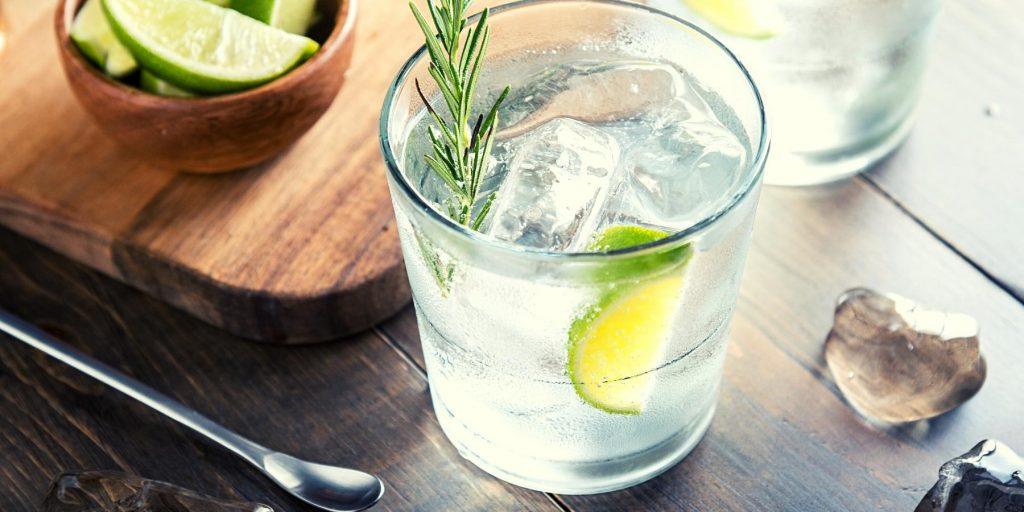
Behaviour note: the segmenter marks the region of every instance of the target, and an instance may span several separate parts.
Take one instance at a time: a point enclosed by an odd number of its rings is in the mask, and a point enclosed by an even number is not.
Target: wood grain
[[[379,337],[370,332],[341,342],[300,348],[254,344],[235,338],[0,228],[0,307],[6,307],[80,349],[124,371],[266,445],[314,460],[356,466],[382,475],[389,487],[377,510],[558,510],[547,497],[495,481],[461,460],[445,439],[430,409],[425,380]],[[0,336],[0,511],[34,511],[52,477],[70,469],[115,469],[165,480],[213,495],[266,502],[280,512],[307,511],[239,459],[204,442],[155,413],[24,346],[12,338]]]
[[[0,86],[0,152],[0,223],[242,337],[290,343],[328,339],[365,329],[403,307],[409,295],[376,139],[378,113],[388,84],[402,62],[419,44],[411,19],[402,18],[407,30],[383,33],[401,2],[364,2],[360,12],[357,47],[345,86],[327,113],[308,134],[275,159],[245,171],[222,176],[183,175],[130,156],[101,133],[75,101],[59,68],[51,23],[55,0],[14,0],[3,3],[11,29],[11,44],[0,57],[5,74]]]
[[[1024,61],[1024,11],[1018,3],[995,0],[978,0],[970,2],[947,2],[937,27],[917,124],[905,147],[866,176],[874,183],[1020,299],[1024,299],[1024,268],[1019,261],[1024,249],[1024,189],[1019,178],[1024,169],[1024,72],[1019,64]]]
[[[1014,168],[1020,124],[1013,92],[1024,80],[1023,72],[993,55],[1020,56],[1020,12],[995,0],[946,5],[919,125],[905,147],[866,179],[817,190],[765,189],[735,318],[719,409],[708,436],[687,459],[660,478],[625,491],[594,496],[548,496],[501,484],[460,459],[437,428],[425,388],[415,319],[409,307],[374,331],[339,343],[297,348],[247,344],[0,229],[0,305],[265,443],[300,454],[382,472],[390,485],[381,510],[780,510],[910,510],[935,479],[939,464],[989,436],[1024,451],[1022,386],[1024,306],[1014,297],[1020,194],[1024,179]],[[79,468],[125,469],[219,495],[266,501],[285,512],[303,510],[238,461],[141,408],[5,338],[0,338],[0,510],[33,510],[49,479],[61,470]],[[142,173],[85,166],[83,178],[47,172],[69,157],[50,148],[113,159],[117,149],[80,143],[77,134],[92,129],[69,100],[48,105],[68,121],[58,147],[33,130],[16,140],[0,129],[0,155],[23,143],[38,158],[15,173],[0,159],[0,195],[13,183],[37,197],[51,197],[52,212],[73,203],[72,214],[54,223],[67,231],[46,243],[59,247],[64,237],[88,238],[83,218],[110,227],[101,233],[130,232],[141,240],[117,248],[118,260],[133,268],[147,257],[127,250],[134,244],[154,244],[171,259],[195,242],[226,280],[257,274],[259,266],[240,255],[235,262],[214,257],[219,234],[238,252],[259,237],[245,223],[270,222],[258,212],[309,200],[322,206],[346,196],[332,187],[355,187],[386,202],[379,174],[302,173],[300,189],[265,196],[259,188],[285,181],[274,165],[225,179],[186,180],[155,168]],[[842,290],[859,284],[894,291],[937,306],[978,316],[990,374],[979,395],[959,409],[925,424],[888,431],[868,429],[845,405],[821,357],[821,344],[830,326],[833,300]],[[0,67],[27,65],[40,84],[13,103],[1,96],[0,128],[17,115],[48,115],[40,99],[59,93],[62,84],[38,78],[53,71],[34,67],[29,56],[0,54]],[[406,42],[371,29],[355,59],[353,72],[391,75],[374,55]],[[368,128],[340,144],[368,169],[376,165],[375,130]],[[360,244],[360,235],[339,235],[345,217],[306,216],[327,209],[298,209],[290,222],[333,223],[320,236],[344,236],[340,243]],[[38,215],[3,195],[0,217],[22,219],[22,231],[35,228]],[[79,188],[96,193],[120,186],[127,202],[74,203]],[[113,262],[112,238],[96,234],[85,247]],[[969,90],[998,92],[999,115],[983,118],[982,95]],[[13,18],[35,9],[29,0],[4,1],[5,14]],[[185,215],[174,207],[192,196],[217,198],[217,206],[195,203]],[[279,258],[302,239],[259,246]],[[390,213],[368,210],[362,221],[390,227]],[[405,23],[391,4],[370,12]],[[330,126],[326,133],[353,129],[328,115]],[[332,256],[310,252],[306,262]],[[11,24],[15,34],[35,29]],[[388,257],[377,244],[373,258]]]

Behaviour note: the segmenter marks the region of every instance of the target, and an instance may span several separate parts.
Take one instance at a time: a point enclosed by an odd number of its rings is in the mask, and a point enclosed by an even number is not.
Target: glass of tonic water
[[[500,479],[533,489],[563,493],[597,493],[638,484],[671,467],[689,453],[708,428],[716,406],[730,319],[735,305],[768,147],[765,116],[757,89],[741,63],[713,37],[686,22],[641,5],[613,0],[530,0],[499,7],[490,13],[491,41],[475,104],[489,106],[505,84],[512,87],[502,109],[479,195],[496,194],[489,213],[475,231],[448,217],[446,185],[423,162],[430,148],[426,131],[431,122],[414,84],[418,81],[426,98],[438,112],[444,112],[422,49],[403,66],[386,98],[381,119],[381,140],[399,233],[412,289],[436,416],[448,438],[464,457]]]
[[[713,33],[743,59],[762,88],[772,122],[774,150],[765,179],[769,184],[806,185],[828,182],[853,175],[886,156],[901,143],[910,130],[924,72],[931,29],[942,0],[646,0],[648,4],[693,21]]]

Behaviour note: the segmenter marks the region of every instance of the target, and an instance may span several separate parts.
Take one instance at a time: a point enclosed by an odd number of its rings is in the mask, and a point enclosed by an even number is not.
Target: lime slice
[[[230,7],[257,20],[270,25],[295,34],[305,34],[311,24],[314,17],[315,0],[233,0]]]
[[[196,96],[195,94],[167,82],[154,75],[147,70],[142,70],[140,76],[140,86],[144,91],[163,96],[186,98]]]
[[[777,35],[781,29],[782,21],[781,17],[771,0],[682,0],[691,10],[718,28],[733,35],[755,39],[766,39]]]
[[[629,271],[648,275],[656,264],[661,266],[662,273],[636,282],[614,285],[574,321],[569,331],[568,373],[578,395],[587,403],[608,413],[636,415],[641,413],[649,395],[653,379],[649,373],[662,359],[683,283],[683,270],[693,254],[689,244],[663,253],[663,258],[644,260],[644,256],[636,257],[633,264],[614,262],[615,268],[611,273],[627,279]],[[598,235],[587,249],[595,251],[612,251],[652,242],[667,236],[665,232],[634,226],[613,226]]]
[[[103,11],[101,0],[87,0],[76,16],[72,24],[70,37],[85,56],[108,75],[119,78],[129,75],[137,69],[137,64],[135,60],[125,47],[121,44],[112,31]]]
[[[270,27],[237,12],[199,0],[101,0],[114,32],[140,63],[155,75],[181,88],[203,93],[224,93],[250,88],[270,81],[284,74],[311,56],[320,46],[308,38]]]

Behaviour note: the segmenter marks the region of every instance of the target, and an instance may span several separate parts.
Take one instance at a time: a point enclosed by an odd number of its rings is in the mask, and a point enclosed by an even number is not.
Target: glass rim
[[[390,118],[398,90],[406,81],[412,70],[426,54],[425,44],[416,50],[402,66],[389,87],[382,108],[379,121],[379,140],[383,156],[390,176],[418,209],[426,211],[426,215],[457,236],[462,237],[474,244],[478,244],[524,256],[534,256],[558,259],[569,259],[617,256],[651,252],[665,246],[670,246],[706,229],[737,207],[753,190],[763,174],[770,144],[769,130],[763,98],[749,71],[736,54],[710,33],[691,22],[647,5],[634,3],[623,0],[517,0],[488,9],[490,20],[504,12],[543,4],[576,3],[605,4],[652,14],[683,25],[709,41],[725,55],[737,68],[749,86],[756,102],[761,131],[754,158],[740,170],[747,175],[747,179],[733,195],[718,208],[692,224],[665,237],[652,242],[611,251],[562,252],[520,245],[490,237],[456,222],[429,204],[405,177],[391,148],[389,130]],[[467,26],[474,24],[481,18],[479,12],[468,19]]]

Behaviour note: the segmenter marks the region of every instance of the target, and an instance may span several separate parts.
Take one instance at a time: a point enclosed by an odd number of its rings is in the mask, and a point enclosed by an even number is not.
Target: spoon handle
[[[262,469],[264,457],[273,452],[218,424],[160,392],[63,343],[31,324],[0,308],[0,330],[140,402],[217,443]]]

